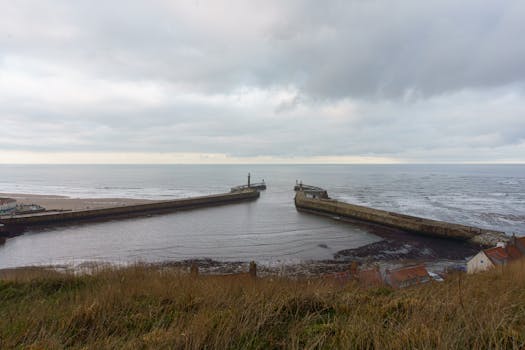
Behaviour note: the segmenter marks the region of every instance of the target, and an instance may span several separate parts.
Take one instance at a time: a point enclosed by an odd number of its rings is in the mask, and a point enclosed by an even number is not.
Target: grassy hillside
[[[410,348],[472,348],[519,349],[525,345],[525,262],[521,261],[505,269],[472,276],[461,274],[453,275],[444,283],[435,283],[395,291],[387,288],[363,289],[351,284],[342,287],[318,280],[297,280],[266,278],[253,280],[248,277],[231,278],[207,276],[193,278],[176,270],[164,270],[138,266],[122,269],[104,269],[93,275],[74,276],[36,269],[3,273],[0,285],[0,349],[17,348],[50,349],[67,347],[96,349],[111,348],[216,348],[220,349],[323,348],[403,349]]]

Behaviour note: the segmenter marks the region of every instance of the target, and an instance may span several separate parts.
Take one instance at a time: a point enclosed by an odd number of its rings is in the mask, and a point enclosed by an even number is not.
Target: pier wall
[[[123,206],[98,209],[93,209],[52,213],[41,213],[0,217],[0,222],[7,227],[12,226],[23,226],[42,225],[57,224],[67,222],[80,221],[94,219],[102,219],[139,216],[147,214],[214,206],[256,199],[260,196],[258,190],[247,190],[238,192],[172,200],[162,201],[144,204]]]
[[[359,220],[388,226],[420,234],[437,237],[471,241],[472,243],[484,245],[492,245],[499,241],[503,241],[508,239],[504,232],[483,229],[475,227],[423,218],[370,208],[362,206],[341,202],[331,199],[309,198],[301,191],[296,192],[295,202],[296,208],[321,213],[346,217]]]

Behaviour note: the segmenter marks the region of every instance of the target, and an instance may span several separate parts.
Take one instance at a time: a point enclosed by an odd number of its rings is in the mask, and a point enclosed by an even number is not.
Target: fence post
[[[193,277],[197,277],[199,273],[199,269],[196,263],[194,261],[191,265],[190,270],[190,275]]]
[[[352,261],[349,268],[350,273],[352,276],[353,277],[357,276],[358,270],[358,265],[357,261]]]
[[[256,278],[257,273],[256,270],[257,270],[256,263],[253,261],[251,261],[249,267],[249,273],[250,277],[255,278]]]

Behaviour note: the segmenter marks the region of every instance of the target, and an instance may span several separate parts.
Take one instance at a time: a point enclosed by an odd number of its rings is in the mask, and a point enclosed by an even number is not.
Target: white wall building
[[[13,212],[16,208],[16,204],[17,206],[16,200],[9,198],[0,198],[0,215],[7,214]]]
[[[488,249],[482,250],[467,262],[467,273],[473,273],[485,271],[496,266],[506,265],[510,262],[523,258],[525,255],[525,237],[517,237],[513,235],[508,244],[500,243],[495,247]]]
[[[485,271],[495,266],[493,263],[485,253],[484,251],[481,251],[477,254],[467,262],[467,273],[471,274],[473,273]]]

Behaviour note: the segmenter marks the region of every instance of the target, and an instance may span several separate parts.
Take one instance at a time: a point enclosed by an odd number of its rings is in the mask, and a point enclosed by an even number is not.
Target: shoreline
[[[272,277],[315,278],[342,272],[348,272],[355,263],[361,269],[377,267],[383,270],[424,264],[430,271],[439,272],[446,272],[447,268],[457,269],[466,265],[466,259],[451,259],[441,258],[437,259],[425,258],[397,258],[393,256],[388,259],[385,255],[384,259],[373,260],[367,259],[363,260],[345,259],[306,260],[298,262],[277,264],[279,263],[257,262],[257,275],[264,277]],[[175,269],[190,273],[192,265],[196,264],[201,275],[234,275],[248,272],[250,261],[223,261],[207,258],[194,258],[196,259],[172,260],[154,262],[147,262],[141,261],[122,263],[86,260],[75,265],[63,264],[54,264],[32,265],[0,268],[0,276],[21,270],[51,270],[59,272],[72,272],[76,274],[92,274],[102,269],[123,269],[134,266],[140,266],[162,270],[167,269]]]
[[[455,241],[438,238],[415,235],[401,230],[370,223],[365,223],[350,219],[340,219],[358,227],[365,228],[369,232],[382,238],[380,241],[356,248],[338,250],[331,259],[319,260],[307,260],[295,263],[277,265],[260,263],[261,273],[273,275],[286,275],[299,276],[303,275],[310,276],[344,271],[352,262],[356,262],[363,266],[378,265],[390,267],[423,263],[431,265],[445,266],[450,263],[457,265],[463,264],[466,258],[477,253],[479,247]],[[69,210],[100,209],[110,207],[151,203],[156,201],[145,199],[115,198],[75,198],[57,195],[24,194],[18,193],[0,193],[0,195],[15,199],[21,204],[38,204],[50,211],[55,210]],[[188,268],[193,262],[197,262],[204,273],[235,273],[246,268],[248,262],[243,261],[231,262],[200,257],[194,259],[163,261],[145,264],[153,266]],[[79,265],[80,270],[90,265],[114,265],[110,262],[91,262],[87,261]],[[77,269],[77,266],[57,265],[47,266],[54,269]],[[26,268],[34,266],[21,266],[15,268]]]

